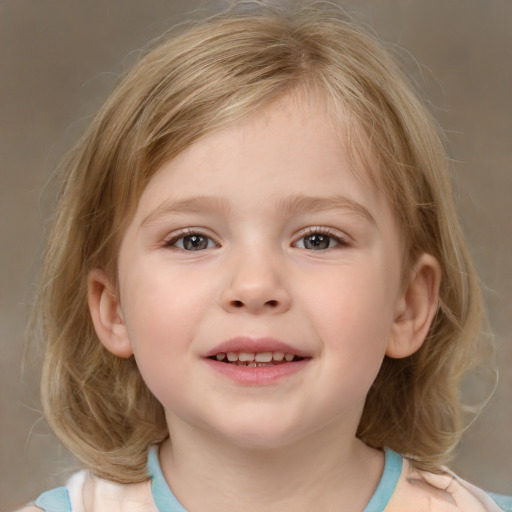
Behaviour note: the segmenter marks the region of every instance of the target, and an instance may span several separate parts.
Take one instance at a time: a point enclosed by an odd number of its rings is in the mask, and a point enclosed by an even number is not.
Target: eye
[[[182,234],[172,238],[165,243],[165,247],[171,247],[176,248],[187,251],[199,251],[212,248],[217,247],[217,244],[209,237],[200,233],[191,232],[186,234]]]
[[[347,242],[342,237],[336,236],[327,230],[320,230],[315,228],[311,230],[304,235],[296,242],[292,245],[299,248],[311,250],[323,250],[333,248],[339,246],[348,246]]]

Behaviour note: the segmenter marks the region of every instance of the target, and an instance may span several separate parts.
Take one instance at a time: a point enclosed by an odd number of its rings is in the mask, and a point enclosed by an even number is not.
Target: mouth
[[[269,367],[281,365],[288,363],[297,362],[305,359],[305,358],[289,352],[276,351],[260,352],[236,352],[230,351],[228,352],[220,352],[208,358],[208,359],[236,366],[256,368],[259,367]]]
[[[273,385],[284,379],[300,372],[307,367],[312,359],[312,354],[306,352],[287,343],[271,338],[236,337],[219,344],[204,355],[205,361],[209,363],[210,367],[225,377],[239,384],[253,386]]]

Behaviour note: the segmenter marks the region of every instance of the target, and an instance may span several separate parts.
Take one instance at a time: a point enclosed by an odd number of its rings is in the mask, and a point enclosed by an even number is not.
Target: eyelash
[[[331,249],[338,246],[344,247],[348,247],[350,245],[347,237],[338,234],[334,234],[330,228],[320,227],[310,227],[305,230],[301,235],[294,243],[293,245],[296,245],[300,241],[315,235],[322,236],[334,241],[337,244],[333,247],[329,246],[325,248],[316,250],[323,250]],[[306,247],[301,247],[304,249],[311,250],[315,250],[314,248],[309,249]]]
[[[200,230],[189,228],[176,234],[171,238],[165,241],[163,247],[177,249],[189,252],[199,251],[220,246],[212,238]],[[298,242],[316,235],[328,239],[328,247],[298,247],[307,250],[325,250],[340,246],[347,247],[350,245],[346,237],[334,234],[331,229],[322,227],[311,227],[306,229],[296,241],[291,246],[296,246]],[[206,242],[206,246],[193,249],[188,249],[184,246],[179,248],[177,244],[180,240],[184,240],[188,237],[199,237]],[[319,240],[315,243],[320,244],[325,243],[325,240]],[[337,245],[330,246],[332,241]]]
[[[214,243],[214,246],[219,246],[213,239],[212,237],[208,235],[197,229],[188,228],[176,234],[169,239],[164,242],[163,246],[167,248],[183,250],[184,251],[191,252],[195,251],[192,249],[187,249],[184,247],[177,247],[177,242],[185,239],[188,237],[201,237],[205,240],[207,240],[207,247],[200,249],[195,250],[201,250],[211,248],[210,243]]]

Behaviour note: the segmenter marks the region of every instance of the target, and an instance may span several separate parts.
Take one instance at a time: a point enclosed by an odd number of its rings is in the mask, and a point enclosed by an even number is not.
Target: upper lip
[[[235,352],[257,353],[270,352],[280,352],[293,354],[299,357],[310,357],[307,353],[294,347],[287,343],[270,337],[256,338],[241,336],[239,337],[235,337],[220,343],[206,353],[204,357],[213,357],[220,353]]]

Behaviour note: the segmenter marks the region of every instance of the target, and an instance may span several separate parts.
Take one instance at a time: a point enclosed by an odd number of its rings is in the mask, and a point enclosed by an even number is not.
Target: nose
[[[235,261],[230,261],[227,284],[222,293],[221,299],[222,307],[229,312],[249,312],[253,314],[274,313],[272,314],[282,313],[288,310],[291,304],[291,296],[285,283],[286,279],[284,270],[277,255],[272,256],[268,254],[250,255],[246,254],[242,255]]]

